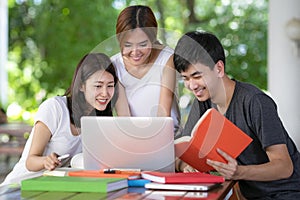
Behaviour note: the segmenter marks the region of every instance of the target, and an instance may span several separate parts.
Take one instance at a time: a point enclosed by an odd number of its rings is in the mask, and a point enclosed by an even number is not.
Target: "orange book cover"
[[[206,164],[206,160],[209,159],[218,161],[226,163],[227,161],[215,150],[218,148],[222,150],[234,158],[238,157],[243,150],[252,142],[252,139],[234,124],[230,121],[224,116],[215,109],[211,108],[212,109],[208,109],[198,121],[194,127],[192,131],[191,136],[184,136],[175,140],[175,150],[176,156],[194,168],[201,172],[206,172],[214,169],[210,166]]]
[[[135,179],[140,178],[140,173],[129,172],[129,173],[124,172],[120,173],[103,173],[102,171],[98,170],[80,170],[76,171],[72,171],[68,172],[68,176],[88,177],[94,177],[111,178],[120,178]]]

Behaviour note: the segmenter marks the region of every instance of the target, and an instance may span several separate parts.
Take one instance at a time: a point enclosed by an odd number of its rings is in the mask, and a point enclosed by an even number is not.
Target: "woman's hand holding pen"
[[[51,153],[51,154],[45,157],[44,164],[45,169],[49,170],[53,170],[54,169],[58,166],[61,165],[61,160],[62,160],[69,157],[69,154],[64,154],[66,155],[59,156],[55,153]]]

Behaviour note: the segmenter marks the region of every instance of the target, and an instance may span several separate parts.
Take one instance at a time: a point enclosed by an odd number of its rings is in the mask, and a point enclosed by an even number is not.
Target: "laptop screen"
[[[175,171],[174,135],[173,128],[173,121],[171,117],[97,117],[86,116],[81,118],[81,129],[83,153],[84,168],[90,170],[95,170],[109,168],[130,168],[145,170],[171,172]]]

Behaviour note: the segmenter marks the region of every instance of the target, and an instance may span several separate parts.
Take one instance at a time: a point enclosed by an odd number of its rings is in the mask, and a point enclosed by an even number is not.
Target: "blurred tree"
[[[8,100],[10,104],[10,109],[8,109],[9,119],[13,118],[14,119],[22,120],[23,110],[26,109],[32,110],[34,106],[38,103],[34,95],[40,92],[39,80],[34,75],[35,67],[39,65],[40,59],[33,35],[35,29],[33,21],[35,17],[34,13],[32,10],[33,2],[21,2],[17,3],[13,0],[9,0],[9,40],[8,65],[9,93]],[[25,109],[22,110],[21,106]]]
[[[154,11],[159,23],[158,27],[176,32],[177,30],[181,34],[193,30],[203,30],[212,32],[218,36],[225,48],[227,59],[227,72],[233,77],[239,80],[250,82],[263,89],[267,89],[267,31],[268,9],[268,0],[253,0],[249,1],[239,0],[178,0],[174,1],[162,0],[137,0],[135,1],[127,1],[127,5],[133,4],[142,4],[149,5]],[[164,41],[168,41],[168,33],[164,34]]]
[[[11,105],[19,105],[25,110],[34,112],[41,101],[50,96],[63,94],[65,88],[69,85],[74,70],[77,63],[82,56],[92,50],[100,43],[115,34],[115,23],[119,12],[128,5],[141,4],[151,6],[158,20],[160,40],[174,47],[179,37],[184,33],[191,30],[202,30],[211,31],[219,37],[225,48],[227,57],[226,70],[233,77],[239,80],[250,82],[263,89],[267,89],[267,72],[266,68],[267,50],[267,36],[268,0],[177,0],[173,1],[163,0],[94,0],[87,1],[81,0],[66,0],[62,1],[56,0],[9,0],[9,16],[10,20],[9,29],[9,101]],[[188,93],[180,84],[180,94]],[[22,119],[20,114],[15,118]]]
[[[85,54],[89,52],[99,43],[114,34],[115,27],[114,25],[118,13],[112,6],[112,0],[100,0],[81,1],[67,0],[63,1],[57,0],[47,0],[37,7],[37,15],[35,21],[35,38],[45,64],[40,66],[42,72],[40,77],[39,77],[42,88],[45,88],[50,93],[59,88],[66,88],[70,83],[75,68],[80,58]]]
[[[87,2],[82,0],[67,0],[63,1],[55,0],[49,0],[39,1],[35,0],[19,1],[9,0],[9,17],[10,21],[9,26],[9,83],[10,87],[9,98],[10,105],[19,105],[13,107],[14,112],[12,118],[20,120],[22,119],[24,112],[20,111],[19,104],[23,111],[35,111],[40,103],[45,99],[51,96],[58,95],[62,95],[70,83],[75,67],[83,55],[89,52],[99,43],[115,33],[115,23],[118,12],[112,5],[113,0],[91,0]]]
[[[267,38],[268,0],[254,0],[250,1],[236,0],[180,0],[176,9],[172,6],[175,6],[166,2],[164,8],[165,12],[172,13],[174,17],[174,21],[179,21],[183,24],[183,28],[179,30],[183,33],[193,30],[203,30],[212,32],[218,36],[225,48],[227,59],[226,70],[231,76],[239,80],[250,82],[263,89],[267,89]],[[179,16],[174,13],[175,9],[180,14]]]

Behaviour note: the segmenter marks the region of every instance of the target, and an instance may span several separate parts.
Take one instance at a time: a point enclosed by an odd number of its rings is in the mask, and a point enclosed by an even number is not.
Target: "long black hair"
[[[117,98],[118,94],[117,84],[118,80],[116,73],[115,68],[111,62],[110,58],[106,55],[102,53],[89,53],[82,58],[79,62],[74,73],[71,85],[66,91],[64,95],[67,96],[67,100],[71,123],[72,123],[77,127],[81,128],[80,118],[83,116],[113,116],[112,109],[112,104],[114,104]],[[95,73],[100,70],[104,70],[112,75],[114,79],[115,92],[111,102],[107,105],[106,109],[102,111],[95,109],[94,108],[92,112],[88,113],[88,104],[86,101],[84,94],[80,89],[87,79]]]

